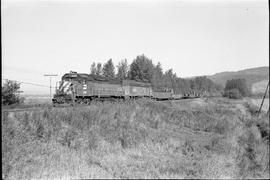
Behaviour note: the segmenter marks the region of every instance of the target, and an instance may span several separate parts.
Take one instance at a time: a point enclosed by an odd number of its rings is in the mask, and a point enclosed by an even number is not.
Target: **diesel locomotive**
[[[159,100],[180,99],[181,95],[174,94],[172,89],[166,89],[161,92],[153,91],[150,83],[140,82],[133,80],[125,80],[111,79],[109,80],[102,77],[83,73],[72,72],[67,73],[62,76],[61,81],[57,83],[56,90],[52,100],[53,104],[57,104],[72,103],[72,104],[77,103],[89,104],[92,100],[96,99],[100,99],[113,98],[126,99],[144,97],[153,98],[151,99]]]

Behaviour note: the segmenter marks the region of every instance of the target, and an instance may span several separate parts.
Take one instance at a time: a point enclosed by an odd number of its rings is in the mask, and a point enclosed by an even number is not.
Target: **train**
[[[151,84],[146,82],[141,82],[133,80],[106,79],[106,78],[99,76],[83,73],[79,73],[72,71],[68,72],[70,73],[66,73],[62,76],[61,81],[57,82],[56,87],[55,94],[53,95],[52,102],[54,105],[59,104],[90,104],[94,100],[99,99],[97,100],[112,99],[131,99],[144,97],[149,98],[156,100],[174,100],[183,98],[187,97],[180,94],[174,94],[173,89],[165,88],[160,91],[153,91],[153,88]]]

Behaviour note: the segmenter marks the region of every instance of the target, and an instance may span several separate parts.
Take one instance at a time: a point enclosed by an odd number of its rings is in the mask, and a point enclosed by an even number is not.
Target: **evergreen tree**
[[[128,75],[128,64],[126,59],[122,60],[124,61],[119,62],[118,66],[117,67],[117,78],[123,80],[123,79],[127,79]]]
[[[102,65],[103,64],[99,63],[97,65],[96,71],[96,75],[101,76],[102,74]]]
[[[154,89],[155,90],[160,90],[162,86],[163,76],[163,71],[161,65],[161,64],[159,61],[158,64],[154,67],[153,72],[152,78],[151,82]]]
[[[146,56],[142,55],[138,56],[137,56],[135,60],[134,60],[130,66],[129,77],[134,80],[147,82],[151,82],[152,77],[153,73],[154,66],[152,62],[152,60],[148,59]]]
[[[184,94],[190,92],[191,90],[191,81],[186,79],[181,78],[177,78],[177,90],[174,92],[179,93],[180,93]]]
[[[115,77],[115,70],[114,63],[113,65],[112,59],[109,59],[103,66],[103,76],[109,79],[111,79]]]
[[[174,76],[173,71],[174,70],[170,69],[166,71],[164,77],[165,75],[165,83],[167,88],[173,88],[174,86],[174,82],[175,74]]]

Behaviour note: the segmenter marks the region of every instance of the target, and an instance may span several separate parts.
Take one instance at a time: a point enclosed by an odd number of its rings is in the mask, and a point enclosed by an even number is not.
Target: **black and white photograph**
[[[265,0],[1,0],[1,50],[2,114],[1,118],[2,180],[62,180],[95,179],[269,179],[270,170],[269,163],[270,128],[269,121],[269,2]]]

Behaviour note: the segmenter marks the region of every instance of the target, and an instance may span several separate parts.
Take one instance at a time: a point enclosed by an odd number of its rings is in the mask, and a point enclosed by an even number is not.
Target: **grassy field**
[[[256,83],[252,84],[251,89],[252,93],[256,93],[254,94],[258,93],[262,93],[263,94],[265,92],[269,79],[265,79],[267,80],[263,80]]]
[[[263,103],[262,110],[266,112],[269,110],[269,98],[265,98],[265,99]],[[257,106],[257,107],[261,107],[260,106],[262,102],[262,99],[251,99],[251,103]]]
[[[134,101],[118,102],[95,102],[86,107],[45,108],[40,111],[28,112],[2,113],[2,165],[3,169],[2,176],[6,179],[68,179],[91,178],[245,178],[269,178],[269,120],[267,115],[263,112],[258,119],[254,116],[255,106],[246,101],[236,101],[219,98],[214,99],[198,99],[167,102],[159,102],[143,99]]]
[[[45,104],[51,104],[51,100],[49,95],[24,95],[22,96],[24,99],[24,104],[26,105],[30,105]]]

